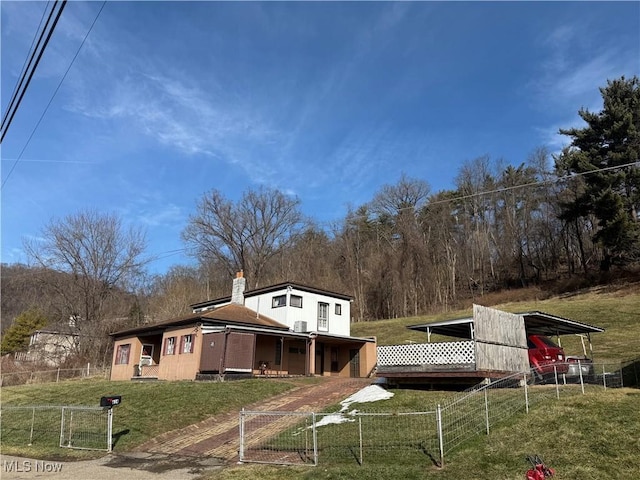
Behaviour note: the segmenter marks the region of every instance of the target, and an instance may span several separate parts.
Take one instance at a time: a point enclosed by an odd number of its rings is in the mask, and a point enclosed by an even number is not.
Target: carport
[[[408,329],[427,333],[427,344],[418,344],[378,346],[378,375],[401,380],[423,380],[463,378],[472,379],[497,378],[528,370],[529,366],[527,337],[534,334],[558,337],[558,342],[561,335],[575,334],[586,335],[592,357],[591,333],[604,332],[603,328],[539,311],[510,313],[474,304],[472,317],[408,326]],[[458,341],[437,341],[432,343],[432,334],[461,339]]]
[[[515,313],[523,318],[525,330],[527,336],[534,334],[557,337],[558,343],[561,347],[560,335],[578,334],[587,336],[591,357],[593,352],[591,338],[591,334],[604,332],[603,328],[539,311]],[[471,340],[475,340],[475,322],[473,316],[464,318],[456,319],[430,323],[406,326],[410,329],[427,333],[427,341],[431,343],[431,335],[435,334]]]

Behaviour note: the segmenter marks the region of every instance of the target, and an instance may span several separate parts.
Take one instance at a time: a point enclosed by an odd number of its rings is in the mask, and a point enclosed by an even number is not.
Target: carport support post
[[[556,391],[556,396],[559,401],[560,396],[559,395],[559,386],[558,381],[557,366],[555,365],[553,366],[554,370],[555,385]]]
[[[585,394],[584,381],[583,382],[582,368],[580,360],[578,360],[578,366],[580,382],[581,386],[581,390],[583,395]]]

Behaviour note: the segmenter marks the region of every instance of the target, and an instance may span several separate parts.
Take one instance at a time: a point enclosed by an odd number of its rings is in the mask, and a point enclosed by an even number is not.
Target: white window
[[[165,350],[164,354],[167,355],[174,355],[175,353],[175,343],[176,337],[170,337],[165,339]]]
[[[341,315],[342,313],[342,305],[340,304],[335,304],[335,314],[337,315]]]
[[[328,331],[329,309],[329,304],[320,302],[318,305],[318,330]]]
[[[290,296],[290,300],[289,302],[292,307],[302,308],[302,297],[297,295],[292,295]]]
[[[280,295],[272,298],[272,308],[274,308],[286,306],[286,295]]]
[[[193,353],[193,334],[188,334],[190,335],[186,335],[182,336],[181,343],[181,353]]]
[[[117,350],[116,359],[116,364],[128,364],[129,362],[129,357],[131,344],[125,344],[123,345],[119,345]]]

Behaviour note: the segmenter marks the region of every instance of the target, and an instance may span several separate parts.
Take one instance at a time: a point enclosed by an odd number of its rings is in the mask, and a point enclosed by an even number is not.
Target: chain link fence
[[[53,447],[57,446],[65,448],[112,451],[112,435],[113,413],[111,408],[72,406],[3,406],[0,410],[0,434],[3,446],[32,446],[32,445]]]
[[[637,361],[623,364],[580,364],[570,370],[571,374],[560,374],[556,369],[540,377],[533,370],[479,385],[463,392],[453,393],[444,401],[420,412],[349,412],[317,413],[246,411],[240,412],[240,461],[248,463],[267,463],[297,465],[317,465],[321,463],[376,463],[389,464],[406,462],[443,465],[446,455],[473,437],[490,433],[492,429],[515,415],[527,413],[531,408],[565,397],[637,384],[639,370]]]
[[[58,368],[54,369],[34,371],[26,370],[10,372],[0,374],[0,387],[14,386],[28,384],[55,383],[69,379],[78,378],[86,378],[91,377],[109,379],[110,375],[110,369],[103,367],[92,367],[88,365],[82,368],[66,369]]]

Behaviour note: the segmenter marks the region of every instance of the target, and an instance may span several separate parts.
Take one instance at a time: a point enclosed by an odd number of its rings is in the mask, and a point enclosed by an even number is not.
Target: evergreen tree
[[[560,133],[571,138],[571,144],[556,158],[556,168],[561,172],[581,176],[574,181],[582,183],[579,194],[563,205],[562,219],[570,222],[580,217],[594,216],[598,226],[593,239],[601,245],[603,253],[602,269],[607,270],[612,263],[622,265],[640,260],[640,221],[638,214],[640,207],[640,81],[637,76],[626,80],[624,76],[619,79],[607,82],[607,86],[600,89],[603,99],[603,110],[596,113],[581,108],[579,115],[588,125],[583,128],[560,129]]]
[[[17,317],[12,325],[3,335],[2,341],[0,345],[1,355],[14,352],[24,351],[28,348],[31,334],[43,327],[47,324],[47,320],[43,314],[38,309],[31,309],[22,313]]]

